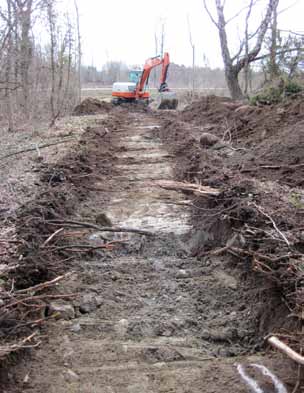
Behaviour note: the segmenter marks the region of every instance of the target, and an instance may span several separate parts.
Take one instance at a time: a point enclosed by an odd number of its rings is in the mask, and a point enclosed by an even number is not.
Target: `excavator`
[[[178,102],[176,94],[169,89],[167,83],[166,83],[170,61],[169,58],[169,54],[166,52],[163,57],[159,56],[150,58],[146,61],[142,70],[131,70],[129,74],[129,82],[114,82],[112,89],[112,104],[119,105],[123,103],[141,103],[148,105],[151,101],[150,93],[148,90],[148,83],[150,74],[153,68],[162,65],[160,84],[158,90],[157,105],[158,109],[177,109]]]

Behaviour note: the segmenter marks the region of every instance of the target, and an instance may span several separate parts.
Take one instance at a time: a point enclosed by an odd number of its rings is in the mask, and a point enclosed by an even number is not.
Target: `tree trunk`
[[[81,43],[80,24],[79,10],[78,7],[77,0],[74,0],[74,2],[76,13],[77,32],[78,46],[78,62],[77,66],[78,76],[78,103],[82,102],[81,101],[81,74],[82,54]]]
[[[30,87],[29,74],[29,68],[31,63],[32,49],[31,41],[30,37],[31,21],[33,0],[27,0],[26,2],[18,4],[19,8],[20,19],[21,25],[21,44],[20,51],[21,49],[20,58],[20,69],[22,89],[22,96],[24,116],[29,117],[29,91]]]
[[[279,70],[276,59],[277,45],[277,11],[279,0],[276,0],[274,5],[273,14],[273,18],[271,28],[271,38],[270,59],[270,80],[274,80],[279,74]]]
[[[245,55],[241,57],[243,50],[243,44],[241,44],[238,54],[232,58],[229,50],[226,27],[228,22],[226,22],[224,12],[225,1],[221,0],[215,0],[215,2],[217,13],[217,22],[213,17],[207,6],[207,0],[203,0],[204,6],[210,18],[217,28],[218,30],[220,40],[222,56],[224,64],[226,81],[232,98],[235,99],[243,99],[244,96],[239,84],[238,77],[241,70],[246,66],[249,73],[249,64],[256,59],[261,49],[267,29],[271,20],[272,14],[275,6],[278,4],[279,0],[268,0],[268,4],[266,10],[265,15],[256,33],[257,37],[256,42],[252,50],[249,51],[249,47],[248,46]],[[249,5],[249,10],[247,16],[246,24],[248,25],[248,21],[253,4],[252,0]],[[248,45],[248,31],[247,32],[247,37],[244,38]]]
[[[8,126],[8,130],[9,132],[13,131],[13,127],[14,127],[13,123],[12,102],[11,92],[12,82],[12,52],[13,48],[12,43],[12,31],[13,33],[12,24],[12,17],[11,0],[7,0],[8,23],[8,30],[9,28],[7,42],[8,42],[7,47],[7,54],[5,72],[5,80],[6,84],[5,89],[5,101],[7,114]]]
[[[56,80],[55,76],[56,71],[55,56],[55,47],[56,43],[55,32],[55,17],[52,5],[51,3],[48,3],[47,8],[48,16],[48,20],[50,32],[50,52],[51,74],[51,93],[50,97],[51,119],[51,124],[53,124],[55,120],[56,115],[55,110],[55,86]]]
[[[237,69],[236,71],[234,67],[228,68],[226,66],[225,72],[225,76],[227,85],[232,99],[236,100],[240,100],[244,99],[244,96],[238,80],[238,74]]]

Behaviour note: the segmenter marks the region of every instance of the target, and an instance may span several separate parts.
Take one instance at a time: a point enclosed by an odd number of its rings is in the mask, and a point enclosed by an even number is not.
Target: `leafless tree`
[[[79,96],[79,43],[75,35],[76,30],[80,38],[80,31],[77,26],[75,13],[58,13],[59,2],[55,0],[1,0],[0,5],[0,117],[6,120],[9,130],[16,129],[18,122],[26,122],[49,118],[54,122],[57,117],[74,107]],[[43,36],[42,44],[39,38],[40,30],[43,25],[48,26],[49,40],[45,43],[48,35]]]
[[[11,93],[11,89],[13,85],[11,82],[12,80],[12,61],[13,39],[13,29],[12,12],[12,8],[11,1],[7,0],[7,22],[8,24],[7,29],[7,33],[4,39],[7,40],[7,49],[5,69],[5,97],[7,114],[8,128],[9,132],[13,131],[14,127],[13,123],[12,102]]]
[[[77,59],[78,59],[77,63],[78,83],[78,103],[80,103],[81,99],[81,74],[82,54],[81,42],[80,25],[80,21],[79,10],[77,0],[74,0],[74,4],[76,13],[76,20],[77,34],[78,48]]]
[[[50,97],[51,119],[51,125],[55,120],[56,119],[55,112],[55,76],[56,72],[55,59],[56,44],[55,29],[55,16],[52,1],[48,1],[47,6],[47,12],[49,28],[50,40],[50,57],[51,79],[51,90]]]
[[[270,57],[269,66],[270,76],[270,80],[272,80],[276,78],[279,74],[279,68],[276,59],[277,48],[278,28],[277,18],[278,16],[278,8],[279,0],[276,0],[274,3],[273,14],[271,26],[271,38]]]
[[[228,20],[226,20],[224,12],[225,0],[215,0],[215,3],[217,15],[217,21],[213,16],[207,5],[206,0],[203,0],[205,9],[218,31],[221,47],[222,56],[225,69],[225,75],[228,88],[233,99],[242,99],[244,95],[241,89],[238,77],[241,70],[255,60],[262,48],[263,42],[275,8],[279,0],[269,0],[265,12],[265,14],[258,28],[254,33],[250,34],[247,31],[247,36],[241,41],[239,49],[236,55],[232,56],[229,48],[226,28],[228,23],[241,13],[244,9],[239,12],[233,17]],[[253,39],[254,37],[256,42],[252,45],[252,49],[247,48],[247,53],[244,51],[245,43]],[[250,1],[249,5],[245,6],[246,10],[249,6],[248,16],[249,13],[248,20],[250,15],[252,7],[254,7],[256,1]]]
[[[22,105],[25,117],[29,115],[29,110],[28,106],[29,102],[30,76],[29,74],[32,57],[32,44],[30,35],[30,31],[32,27],[33,0],[15,0],[15,6],[16,12],[19,17],[20,29],[21,29],[20,46],[20,72],[22,91]]]
[[[189,15],[187,16],[188,28],[189,36],[189,40],[192,50],[192,95],[194,95],[195,87],[195,45],[193,42],[191,28],[190,22]]]

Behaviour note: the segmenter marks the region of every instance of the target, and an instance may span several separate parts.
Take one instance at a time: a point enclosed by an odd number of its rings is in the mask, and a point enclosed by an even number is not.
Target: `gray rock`
[[[81,302],[79,306],[79,309],[81,313],[89,313],[95,311],[97,308],[97,302],[96,297],[92,294],[88,294],[84,295]]]
[[[96,296],[95,299],[96,303],[98,307],[101,306],[104,300],[105,299],[101,296]]]
[[[51,315],[55,315],[59,317],[57,318],[61,318],[67,320],[74,319],[75,317],[75,312],[74,307],[70,304],[65,303],[61,302],[52,302],[50,305],[49,310]]]
[[[80,379],[78,375],[73,371],[70,369],[69,369],[65,371],[65,377],[66,381],[71,382],[71,383],[74,382],[78,381]]]
[[[79,322],[78,322],[74,324],[70,327],[70,331],[75,332],[73,333],[77,333],[81,331],[81,326]]]
[[[176,274],[176,278],[182,279],[185,278],[189,278],[190,276],[190,275],[189,271],[183,269],[179,269]]]
[[[215,135],[210,133],[205,132],[201,134],[200,139],[200,145],[205,147],[212,146],[218,142],[219,142],[220,138]]]

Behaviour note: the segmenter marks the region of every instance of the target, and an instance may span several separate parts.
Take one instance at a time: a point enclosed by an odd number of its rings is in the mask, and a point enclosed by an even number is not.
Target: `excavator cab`
[[[139,83],[140,80],[142,75],[142,70],[131,70],[129,73],[129,81],[133,83]]]

